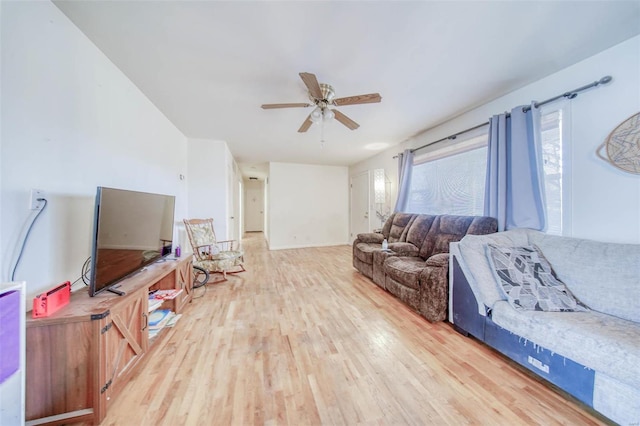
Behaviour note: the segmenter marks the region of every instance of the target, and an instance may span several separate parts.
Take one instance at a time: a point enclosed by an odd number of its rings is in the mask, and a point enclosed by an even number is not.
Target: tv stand
[[[193,279],[192,256],[186,255],[178,261],[157,263],[147,266],[145,274],[137,274],[120,282],[121,297],[113,297],[104,292],[89,298],[88,291],[80,290],[72,293],[70,303],[49,317],[33,319],[31,313],[26,314],[26,425],[45,424],[53,425],[81,423],[98,424],[103,420],[111,403],[120,393],[130,378],[142,365],[142,361],[152,355],[153,349],[159,346],[156,342],[165,338],[174,332],[163,330],[153,339],[149,338],[148,321],[149,291],[164,289],[182,289],[175,299],[163,301],[162,307],[180,314],[191,300]]]
[[[127,293],[126,292],[118,290],[112,287],[108,288],[107,287],[106,291],[113,293],[119,296],[123,296]]]

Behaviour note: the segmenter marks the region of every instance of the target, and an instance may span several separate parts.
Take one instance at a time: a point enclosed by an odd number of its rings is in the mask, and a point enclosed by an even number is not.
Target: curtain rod
[[[605,76],[599,80],[573,90],[545,100],[540,102],[534,102],[535,107],[537,108],[541,106],[555,101],[562,98],[573,99],[578,96],[579,93],[593,87],[597,87],[601,84],[606,84],[613,80],[611,76]],[[480,128],[489,124],[489,121],[483,123],[464,130],[444,138],[440,139],[410,150],[412,152],[422,149],[433,144],[434,144],[449,140],[455,140],[460,135],[476,129]],[[532,106],[523,106],[523,112],[526,112],[530,110]],[[398,158],[398,154],[392,158]]]

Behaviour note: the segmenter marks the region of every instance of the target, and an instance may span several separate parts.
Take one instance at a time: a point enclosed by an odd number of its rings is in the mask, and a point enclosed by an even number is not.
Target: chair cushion
[[[401,256],[418,257],[418,248],[414,245],[410,243],[406,242],[395,242],[388,245],[389,250],[393,251],[396,255]]]
[[[408,231],[408,227],[411,223],[415,217],[415,214],[401,213],[395,213],[388,237],[388,243],[395,242],[404,242],[406,239],[406,235]]]
[[[373,252],[381,250],[382,247],[381,244],[371,243],[357,243],[356,246],[356,250],[354,250],[354,253],[358,259],[365,263],[369,264],[373,264]]]
[[[382,228],[381,232],[385,238],[389,239],[389,235],[393,221],[395,217],[396,213],[394,211],[389,217],[386,221]]]
[[[213,221],[210,223],[194,224],[188,225],[192,235],[191,234],[192,242],[193,246],[198,247],[212,245],[216,244],[216,238],[215,233],[213,227]]]
[[[212,256],[212,260],[219,260],[217,261],[233,259],[234,260],[241,258],[243,256],[243,252],[239,250],[230,250],[228,251],[221,251],[216,254]]]
[[[473,216],[440,215],[436,219],[430,229],[420,249],[420,257],[426,259],[435,254],[449,252],[449,244],[452,242],[457,242],[465,236],[470,225],[474,218]]]
[[[357,235],[357,239],[359,242],[366,243],[378,243],[378,244],[382,243],[383,239],[384,239],[384,235],[380,233],[361,233]]]
[[[428,233],[436,218],[437,217],[433,215],[419,214],[411,224],[409,228],[407,233],[406,242],[413,244],[419,250],[423,243]],[[411,256],[419,256],[417,254],[413,255]]]
[[[426,266],[426,261],[418,257],[411,257],[391,256],[385,262],[384,267],[386,275],[395,281],[405,286],[418,290],[420,286],[419,282],[420,274]]]
[[[232,268],[243,265],[243,253],[240,251],[222,251],[213,256],[213,259],[207,260],[194,260],[193,264],[205,269],[210,272],[221,272],[228,271]]]

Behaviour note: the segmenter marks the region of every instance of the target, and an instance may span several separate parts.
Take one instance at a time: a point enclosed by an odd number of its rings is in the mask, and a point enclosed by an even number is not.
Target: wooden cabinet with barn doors
[[[77,291],[72,294],[70,303],[49,317],[34,319],[27,313],[26,349],[26,424],[100,423],[105,416],[111,401],[116,398],[145,357],[152,356],[155,340],[166,337],[166,331],[162,331],[153,341],[149,339],[148,323],[149,313],[149,292],[156,289],[182,289],[176,298],[164,301],[161,307],[180,314],[191,299],[192,271],[192,257],[187,255],[177,260],[168,260],[148,266],[145,270],[122,281],[119,289],[126,293],[122,297],[106,291],[90,298],[87,291]]]

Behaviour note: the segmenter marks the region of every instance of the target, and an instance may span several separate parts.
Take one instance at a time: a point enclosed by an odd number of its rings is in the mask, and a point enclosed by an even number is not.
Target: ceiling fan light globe
[[[327,108],[324,112],[323,116],[325,121],[329,121],[333,119],[335,116],[334,112],[332,110],[328,109]]]
[[[322,111],[320,107],[317,107],[311,112],[310,117],[311,121],[315,123],[321,122],[323,115]]]

